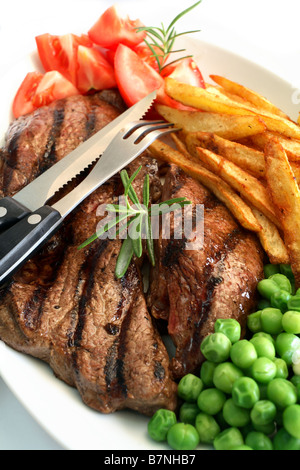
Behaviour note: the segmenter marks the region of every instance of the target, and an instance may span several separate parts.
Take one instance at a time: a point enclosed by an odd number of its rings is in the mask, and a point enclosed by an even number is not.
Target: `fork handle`
[[[44,206],[27,216],[0,235],[0,285],[9,280],[12,275],[30,258],[38,251],[41,247],[59,228],[63,220],[61,214],[50,206]]]
[[[0,232],[7,229],[31,213],[31,211],[13,198],[7,196],[0,200]]]

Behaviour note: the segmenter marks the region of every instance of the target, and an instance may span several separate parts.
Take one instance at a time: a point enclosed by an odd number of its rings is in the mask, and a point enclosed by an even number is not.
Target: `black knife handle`
[[[7,229],[31,213],[31,211],[20,203],[12,198],[7,196],[0,200],[0,232]]]
[[[36,211],[31,213],[16,224],[4,232],[0,236],[0,284],[6,282],[28,259],[32,257],[51,236],[57,231],[63,220],[59,212],[49,206],[44,206]]]

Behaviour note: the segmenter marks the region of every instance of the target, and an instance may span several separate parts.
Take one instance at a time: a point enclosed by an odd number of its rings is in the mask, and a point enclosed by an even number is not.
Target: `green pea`
[[[295,334],[300,334],[300,311],[288,311],[284,313],[282,320],[282,326],[284,331],[288,333]]]
[[[231,343],[228,337],[222,333],[212,333],[204,338],[201,344],[201,351],[205,358],[210,361],[215,363],[219,363],[223,362],[227,360],[229,356],[231,347]]]
[[[288,433],[284,428],[281,428],[276,434],[274,437],[273,442],[274,450],[300,450],[300,439],[295,438]]]
[[[290,381],[296,386],[299,384],[300,384],[300,376],[296,375],[295,375],[291,377]]]
[[[289,280],[295,280],[294,275],[290,265],[288,264],[280,264],[279,267],[281,274],[285,275]]]
[[[262,330],[267,333],[274,335],[279,334],[282,330],[282,319],[283,315],[281,311],[278,309],[272,308],[268,308],[263,310],[262,311],[261,316]]]
[[[294,334],[286,333],[282,333],[277,336],[275,343],[275,347],[278,355],[286,362],[288,366],[291,366],[293,362],[293,356],[296,351],[300,348],[300,338]]]
[[[300,311],[300,297],[299,292],[296,296],[292,296],[287,303],[287,309],[291,311]],[[298,289],[297,293],[299,291]]]
[[[254,426],[255,425],[262,426],[267,425],[274,422],[277,411],[276,406],[271,401],[267,400],[259,400],[259,401],[255,403],[251,411],[251,420]]]
[[[283,291],[287,291],[290,295],[292,291],[292,288],[290,280],[284,275],[280,273],[276,273],[269,278],[270,279],[276,283],[280,288]]]
[[[249,451],[253,450],[252,448],[246,445],[242,445],[240,446],[234,447],[230,450],[235,451],[233,450],[240,451]]]
[[[262,298],[258,300],[257,306],[259,311],[263,310],[263,309],[271,307],[271,304],[269,300]]]
[[[296,388],[290,381],[280,378],[274,378],[268,385],[267,394],[268,392],[268,399],[274,403],[278,407],[282,409],[294,404],[297,402],[297,395]]]
[[[271,422],[271,423],[264,425],[253,424],[253,427],[255,431],[264,433],[265,434],[268,436],[272,436],[274,433],[276,429],[276,425],[275,422]]]
[[[200,375],[200,377],[204,385],[208,387],[212,387],[214,385],[213,380],[214,373],[217,366],[218,365],[210,361],[204,361],[201,366]]]
[[[206,444],[213,444],[214,440],[221,431],[221,429],[218,423],[214,417],[205,413],[199,413],[196,418],[195,425],[198,432],[200,438],[200,442]]]
[[[179,418],[181,422],[194,425],[196,417],[199,412],[199,409],[196,403],[192,403],[184,402],[180,408],[179,413]]]
[[[254,346],[256,350],[257,355],[258,359],[260,357],[265,357],[274,360],[276,353],[274,344],[267,338],[261,336],[257,336],[250,339],[250,341]]]
[[[221,432],[214,440],[213,444],[215,449],[218,450],[230,450],[236,447],[238,447],[244,445],[244,440],[242,435],[239,429],[234,427],[231,427]]]
[[[180,423],[175,423],[169,430],[167,434],[167,441],[170,447],[175,450],[193,450],[199,445],[200,439],[199,435],[195,427],[190,424]]]
[[[230,362],[223,362],[225,363],[218,364],[214,372],[213,381],[214,386],[218,389],[225,393],[231,394],[233,384],[236,380],[244,375],[242,371],[236,366]]]
[[[260,450],[264,451],[269,450],[273,450],[273,445],[271,440],[268,436],[261,432],[253,431],[246,436],[245,440],[245,444],[249,446],[254,450]]]
[[[253,336],[253,338],[259,337],[263,337],[267,339],[272,342],[272,343],[275,347],[275,341],[273,337],[268,333],[266,333],[261,331],[256,333]]]
[[[283,359],[279,358],[275,358],[274,363],[276,367],[276,373],[275,378],[280,378],[287,379],[289,375],[289,372],[288,367],[286,363]]]
[[[249,330],[253,333],[254,333],[258,332],[262,330],[261,317],[261,310],[248,315],[247,320],[247,326]]]
[[[230,318],[226,319],[217,319],[214,326],[215,332],[220,332],[224,334],[228,337],[232,344],[236,342],[240,339],[241,333],[241,326],[240,324],[237,320]]]
[[[190,403],[196,402],[198,397],[204,386],[202,380],[198,377],[193,374],[190,373],[181,378],[181,379],[178,385],[178,389],[177,392],[179,397],[186,401]]]
[[[214,418],[217,422],[222,430],[227,429],[229,426],[227,422],[225,420],[223,414],[223,410],[222,410],[214,416]]]
[[[264,272],[265,278],[268,278],[273,275],[277,273],[280,273],[280,266],[278,265],[271,264],[267,264],[265,265],[264,266]]]
[[[251,409],[254,405],[260,398],[260,394],[258,385],[252,378],[248,377],[242,377],[237,380],[233,385],[232,392],[232,397],[234,401],[237,406],[241,406],[242,408]]]
[[[167,437],[168,430],[177,422],[176,414],[172,411],[165,409],[158,409],[154,414],[148,423],[148,433],[153,440],[158,441],[166,441]]]
[[[270,279],[263,279],[258,283],[257,288],[260,295],[266,299],[270,300],[272,295],[273,294],[282,290],[279,286],[274,280]]]
[[[279,292],[275,292],[271,297],[270,301],[271,307],[278,309],[283,313],[287,311],[288,309],[288,303],[291,298],[291,294],[285,291],[281,291]]]
[[[199,409],[204,412],[210,415],[216,415],[220,411],[221,411],[226,400],[226,396],[222,391],[215,388],[210,388],[202,391],[199,396],[197,402]]]
[[[237,406],[234,402],[232,398],[229,398],[225,403],[223,409],[223,416],[225,420],[230,426],[239,428],[245,426],[250,423],[250,411],[244,408]]]
[[[296,404],[289,406],[284,410],[283,415],[283,425],[287,432],[292,436],[297,439],[300,439],[300,405]]]
[[[273,361],[265,357],[260,357],[255,361],[251,367],[251,375],[257,382],[265,384],[268,383],[275,378],[277,370],[276,366]]]
[[[257,358],[257,354],[255,348],[251,342],[245,339],[239,341],[232,346],[230,352],[230,357],[232,361],[238,368],[245,369],[251,366]]]

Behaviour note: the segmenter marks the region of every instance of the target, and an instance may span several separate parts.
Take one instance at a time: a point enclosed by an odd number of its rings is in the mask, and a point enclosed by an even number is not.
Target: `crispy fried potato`
[[[237,140],[264,132],[266,128],[262,120],[255,116],[248,116],[221,114],[206,112],[194,112],[178,110],[164,105],[157,105],[156,108],[158,112],[166,121],[174,123],[174,125],[184,130],[184,132],[195,132],[199,131],[212,132],[229,140]]]
[[[165,81],[167,94],[172,98],[186,105],[208,112],[243,115],[256,115],[262,119],[269,131],[278,132],[290,138],[300,139],[300,127],[295,123],[290,120],[263,110],[258,110],[253,106],[233,101],[225,96],[220,96],[220,94],[216,94],[209,92],[202,88],[181,83],[169,77]]]
[[[197,147],[197,150],[200,161],[204,164],[204,166],[227,182],[233,189],[239,192],[244,199],[258,209],[276,225],[279,225],[272,202],[264,185],[257,179],[233,163],[223,157],[203,148]]]
[[[213,133],[201,132],[196,133],[188,133],[184,136],[187,149],[193,156],[197,157],[198,153],[195,147],[202,147],[226,158],[246,171],[248,171],[257,178],[262,178],[265,173],[265,161],[263,152],[254,149],[246,146],[223,138]]]
[[[257,108],[279,116],[288,119],[290,118],[281,110],[274,105],[263,96],[249,89],[244,86],[239,84],[224,77],[216,75],[210,75],[211,78],[226,91],[230,93],[234,100],[234,95],[247,101]]]
[[[279,231],[275,225],[261,212],[254,207],[252,207],[252,211],[257,220],[261,226],[261,230],[257,234],[260,240],[261,244],[268,256],[271,263],[276,264],[289,264],[289,255]]]
[[[161,141],[158,140],[151,144],[149,148],[153,156],[168,163],[172,163],[180,167],[188,174],[200,182],[209,189],[218,199],[222,201],[232,214],[244,228],[256,232],[260,231],[261,228],[251,209],[226,182],[202,166],[187,158],[182,154]]]
[[[275,133],[267,132],[263,132],[265,133],[258,134],[252,137],[251,136],[251,141],[258,147],[263,151],[267,142],[269,142],[270,138],[276,138],[280,142],[286,153],[289,160],[290,161],[300,162],[300,141],[287,138]]]
[[[272,139],[267,144],[265,148],[266,170],[266,175],[267,183],[276,212],[278,218],[281,224],[284,236],[284,241],[289,253],[291,266],[295,277],[297,287],[300,287],[300,191],[286,154],[282,146],[278,140]]]

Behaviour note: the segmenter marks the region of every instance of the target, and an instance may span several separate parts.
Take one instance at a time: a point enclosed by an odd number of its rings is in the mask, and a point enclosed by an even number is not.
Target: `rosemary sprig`
[[[146,175],[143,186],[143,200],[141,204],[132,184],[142,168],[141,165],[129,179],[127,171],[123,170],[120,174],[124,189],[125,204],[106,204],[106,210],[108,213],[119,214],[107,223],[98,231],[77,248],[82,249],[113,228],[126,221],[126,228],[123,224],[116,233],[118,237],[125,227],[127,230],[127,236],[124,240],[116,263],[115,274],[118,279],[122,278],[126,272],[134,255],[138,258],[141,258],[143,251],[142,239],[146,238],[147,252],[151,264],[155,266],[154,244],[152,234],[151,217],[171,212],[175,210],[174,204],[176,204],[176,209],[192,203],[184,198],[171,199],[160,203],[151,208],[150,203],[150,181],[149,174]],[[133,205],[130,204],[130,200]]]
[[[166,29],[163,23],[160,27],[141,27],[137,28],[137,32],[146,31],[147,37],[144,41],[151,51],[157,63],[160,73],[167,66],[186,58],[192,57],[190,54],[167,63],[168,57],[172,54],[186,51],[185,49],[173,50],[175,39],[181,36],[198,32],[201,30],[195,30],[181,33],[177,33],[175,29],[175,25],[179,20],[202,2],[202,0],[200,0],[177,15],[171,22]]]

